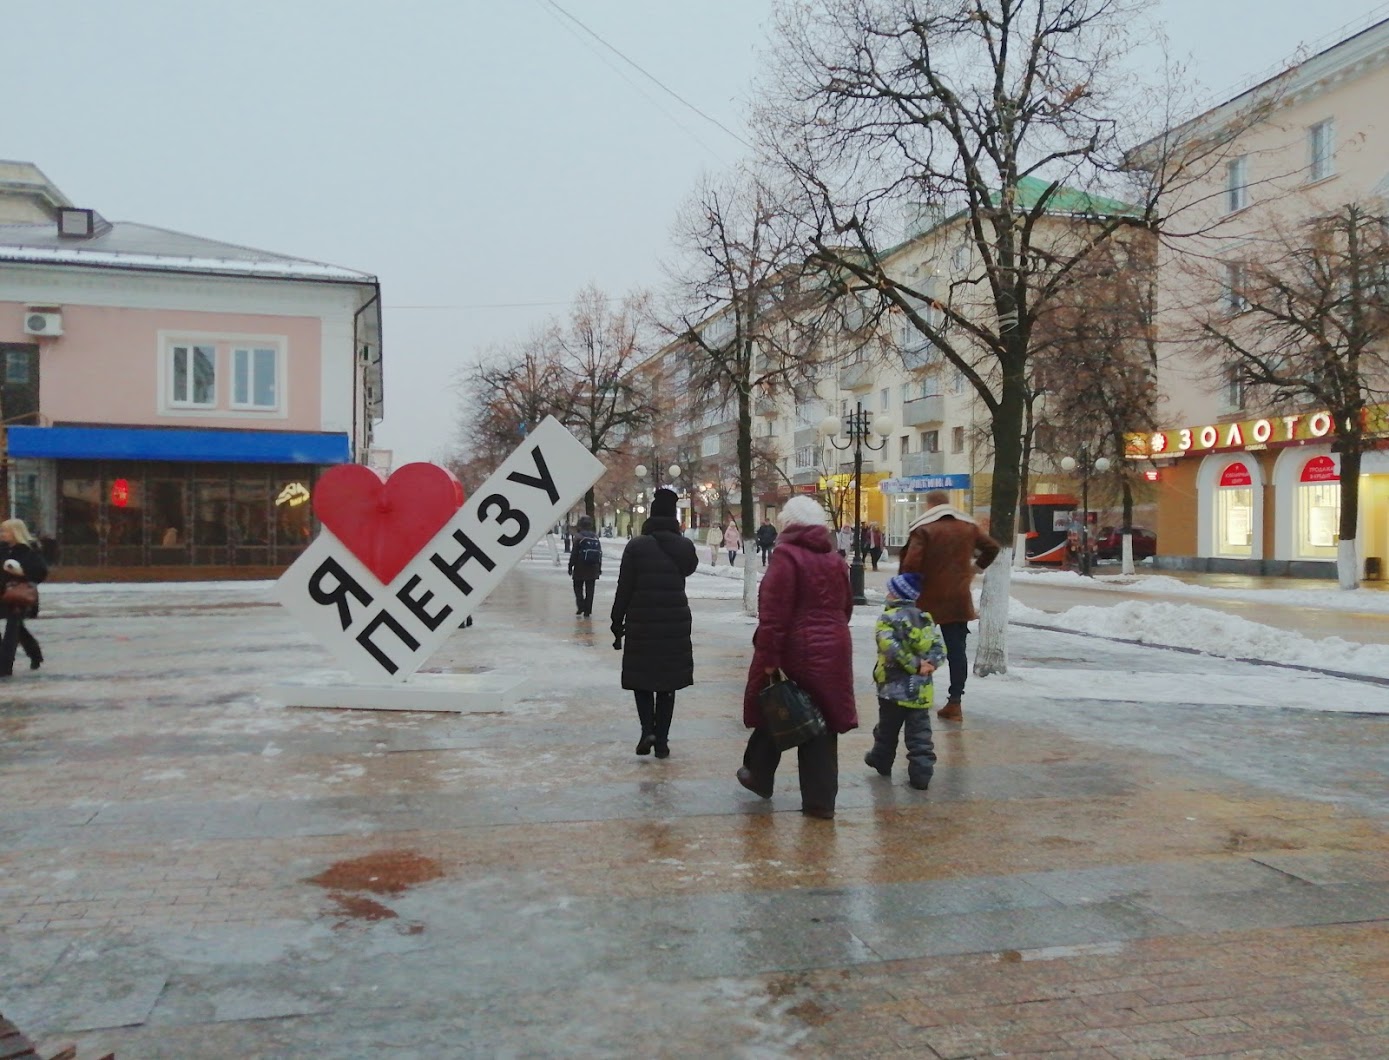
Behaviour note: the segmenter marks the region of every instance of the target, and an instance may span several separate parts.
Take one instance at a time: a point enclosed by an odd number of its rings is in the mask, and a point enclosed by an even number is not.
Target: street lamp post
[[[867,603],[864,587],[863,547],[861,517],[861,485],[863,450],[880,451],[886,447],[888,437],[894,429],[893,421],[884,413],[870,423],[869,413],[860,402],[856,402],[855,410],[844,424],[837,416],[826,417],[819,426],[819,433],[835,450],[846,451],[852,448],[854,455],[854,483],[855,497],[853,527],[854,544],[853,557],[850,567],[850,582],[855,604],[862,605]],[[846,442],[841,445],[833,439],[842,432],[846,434]],[[871,434],[878,436],[879,443],[875,445],[870,439]]]
[[[1112,463],[1106,458],[1102,456],[1091,461],[1088,445],[1081,445],[1080,450],[1080,460],[1067,455],[1060,462],[1060,468],[1069,473],[1075,471],[1078,466],[1081,470],[1082,482],[1082,513],[1080,537],[1081,562],[1081,573],[1088,578],[1092,575],[1089,529],[1088,485],[1091,472],[1103,473],[1109,469]]]

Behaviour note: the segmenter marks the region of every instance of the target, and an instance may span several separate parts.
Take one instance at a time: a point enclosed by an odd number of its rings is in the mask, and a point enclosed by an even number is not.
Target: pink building
[[[8,507],[43,538],[50,558],[66,576],[179,576],[178,569],[232,567],[263,575],[290,563],[313,536],[310,498],[319,472],[327,466],[366,458],[382,408],[379,283],[370,274],[131,223],[107,221],[93,211],[74,207],[32,165],[0,162],[0,417],[6,428]]]

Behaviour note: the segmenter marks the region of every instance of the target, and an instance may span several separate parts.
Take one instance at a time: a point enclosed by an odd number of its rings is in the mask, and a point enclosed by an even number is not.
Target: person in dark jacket
[[[577,528],[569,554],[568,571],[571,576],[578,616],[591,617],[596,580],[601,576],[602,558],[602,544],[594,530],[593,519],[587,515],[579,517]]]
[[[668,739],[677,690],[693,685],[692,617],[685,591],[685,579],[697,569],[698,559],[694,544],[681,535],[675,492],[660,488],[652,501],[651,515],[623,552],[611,617],[615,649],[623,650],[622,687],[633,692],[642,731],[635,753],[646,756],[654,748],[657,759],[669,757]]]
[[[758,549],[761,554],[762,566],[765,567],[776,541],[777,531],[768,520],[765,519],[755,534],[755,541]]]
[[[854,609],[847,568],[836,552],[837,543],[828,530],[828,513],[810,497],[795,497],[787,503],[780,516],[781,531],[759,591],[759,619],[744,697],[744,724],[752,730],[737,779],[745,787],[764,798],[770,798],[781,754],[768,731],[762,728],[759,696],[778,669],[803,689],[825,717],[828,732],[797,748],[803,814],[825,819],[833,818],[838,784],[837,736],[858,727],[852,669],[852,645],[848,623]]]
[[[9,519],[0,524],[0,588],[23,580],[38,586],[47,576],[47,566],[25,523],[19,519]],[[30,662],[30,669],[38,669],[43,661],[43,656],[38,642],[25,626],[25,619],[37,613],[37,606],[28,609],[10,608],[6,610],[3,640],[0,640],[0,677],[11,677],[18,647],[22,646]]]

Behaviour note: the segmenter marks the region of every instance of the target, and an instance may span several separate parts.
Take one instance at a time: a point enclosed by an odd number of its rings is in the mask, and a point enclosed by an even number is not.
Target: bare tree
[[[1143,232],[1112,240],[1075,269],[1078,282],[1069,286],[1039,315],[1034,336],[1037,356],[1033,392],[1040,395],[1050,456],[1074,454],[1083,449],[1090,460],[1105,457],[1111,468],[1099,477],[1099,489],[1111,489],[1121,501],[1124,573],[1133,572],[1131,537],[1135,491],[1142,470],[1126,459],[1128,434],[1156,430],[1159,396],[1155,378],[1158,364],[1155,325],[1156,243]]]
[[[1018,502],[1028,374],[1038,316],[1078,280],[1077,268],[1122,231],[1158,227],[1157,198],[1176,181],[1194,182],[1218,164],[1226,137],[1150,140],[1141,173],[1133,172],[1125,147],[1146,139],[1131,123],[1138,114],[1171,126],[1163,97],[1121,68],[1137,3],[1118,0],[781,0],[777,18],[779,45],[770,100],[763,113],[764,140],[798,179],[814,259],[876,293],[883,304],[893,307],[964,376],[988,417],[993,454],[990,524],[1011,555]],[[961,265],[940,270],[947,281],[939,292],[896,269],[895,222],[909,203],[933,213],[964,250]],[[985,581],[977,674],[1006,671],[1005,633],[1010,561],[993,564]],[[1181,165],[1169,164],[1172,150],[1182,151]]]
[[[650,352],[640,323],[648,315],[644,296],[632,296],[616,307],[598,287],[588,286],[575,297],[568,322],[555,329],[553,337],[560,389],[565,398],[561,420],[596,457],[617,452],[632,434],[647,427],[657,412],[634,369]],[[596,512],[596,487],[590,487],[585,496],[585,511],[592,517]]]
[[[460,396],[460,415],[456,430],[460,462],[494,459],[493,468],[510,453],[527,432],[548,416],[565,417],[570,403],[569,392],[563,387],[563,375],[554,350],[553,327],[538,330],[526,340],[486,352],[478,363],[461,374],[454,387]]]
[[[1251,390],[1251,398],[1272,405],[1292,398],[1314,404],[1330,414],[1332,447],[1340,456],[1340,505],[1337,555],[1338,581],[1343,590],[1358,587],[1360,574],[1356,557],[1361,457],[1372,445],[1371,437],[1383,431],[1383,423],[1371,422],[1373,406],[1384,399],[1389,378],[1389,219],[1382,204],[1350,203],[1288,229],[1274,229],[1258,241],[1258,253],[1234,270],[1242,282],[1232,288],[1227,271],[1224,309],[1206,314],[1197,324],[1212,353]]]
[[[753,417],[756,400],[771,400],[811,374],[824,328],[828,301],[823,280],[806,269],[803,245],[797,241],[797,226],[772,186],[749,171],[742,169],[724,180],[706,179],[685,206],[677,226],[677,241],[684,256],[670,269],[677,308],[669,315],[676,323],[666,325],[690,355],[689,388],[709,396],[717,406],[732,410],[736,426],[737,477],[743,537],[748,540],[756,532]],[[745,566],[743,604],[748,613],[756,613],[756,579],[751,566]]]

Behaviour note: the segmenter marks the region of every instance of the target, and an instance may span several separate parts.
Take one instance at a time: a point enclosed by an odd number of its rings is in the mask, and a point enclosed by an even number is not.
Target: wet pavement
[[[1065,695],[1029,696],[1008,678],[971,679],[963,725],[936,724],[941,763],[929,794],[861,767],[867,728],[840,741],[841,794],[835,822],[802,818],[791,757],[770,803],[741,790],[731,776],[741,757],[740,699],[752,625],[730,600],[696,600],[697,687],[678,696],[670,760],[635,757],[635,720],[603,620],[575,620],[566,579],[546,561],[524,564],[431,664],[446,669],[504,664],[532,675],[522,701],[502,711],[441,715],[279,709],[258,691],[291,674],[326,666],[326,656],[256,589],[54,594],[37,629],[49,662],[6,687],[0,720],[0,1009],[49,1049],[73,1040],[87,1057],[114,1049],[121,1058],[592,1056],[892,1057],[1221,1055],[1375,1057],[1389,1056],[1389,719],[1205,701],[1202,680],[1265,679],[1253,665],[1152,650],[1144,669],[1170,673],[1175,693],[1158,704],[1087,697],[1087,672],[1132,667],[1132,650],[1042,630],[1011,629],[1013,663],[1074,673]],[[861,715],[871,718],[870,627],[855,627]],[[600,583],[598,616],[611,600],[612,579]]]

